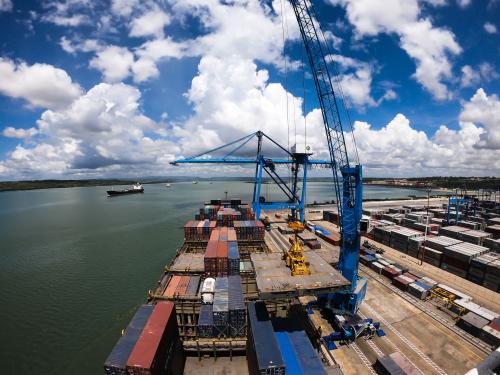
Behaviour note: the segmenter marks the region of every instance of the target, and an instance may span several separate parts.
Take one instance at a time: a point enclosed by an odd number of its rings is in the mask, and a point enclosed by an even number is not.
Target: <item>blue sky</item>
[[[324,132],[311,74],[303,67],[304,51],[292,9],[286,1],[218,0],[116,0],[108,1],[70,0],[41,2],[0,0],[0,179],[71,178],[181,174],[244,173],[236,169],[173,169],[168,162],[218,145],[261,129],[285,145],[296,142],[312,144],[318,158],[327,158]],[[500,175],[500,1],[454,0],[322,0],[313,2],[330,49],[329,62],[336,67],[354,126],[354,134],[366,176],[476,175]]]

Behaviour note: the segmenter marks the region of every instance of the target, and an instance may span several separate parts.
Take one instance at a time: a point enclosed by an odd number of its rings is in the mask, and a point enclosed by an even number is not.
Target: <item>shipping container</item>
[[[216,336],[229,336],[229,304],[228,281],[228,277],[217,277],[215,283],[215,289],[213,303],[213,310],[214,332]]]
[[[326,372],[318,355],[305,332],[296,330],[296,331],[287,332],[291,343],[294,350],[299,361],[300,366],[303,374],[314,375],[326,375]],[[288,366],[286,372],[288,375]]]
[[[186,295],[189,296],[197,296],[201,278],[202,277],[195,275],[191,277],[186,291]]]
[[[203,304],[200,308],[200,312],[198,320],[198,334],[200,338],[208,338],[213,337],[214,333],[213,312],[213,306],[210,304]]]
[[[242,288],[241,279],[240,275],[228,276],[228,298],[229,320],[229,330],[228,334],[233,337],[240,336],[244,336],[246,333],[246,312],[244,298]]]
[[[182,374],[184,361],[182,351],[182,347],[180,344],[174,303],[170,302],[158,302],[154,308],[152,313],[142,332],[127,362],[127,371],[129,375],[142,375],[146,374],[156,375],[164,374],[166,369],[168,374]]]
[[[256,374],[273,375],[285,375],[285,364],[275,337],[272,325],[264,302],[250,302],[247,307],[249,327],[247,338],[247,362],[250,375]]]
[[[170,280],[163,294],[163,296],[171,298],[173,298],[176,290],[181,280],[181,276],[175,275],[170,279]]]
[[[141,305],[137,311],[105,362],[104,365],[104,370],[107,375],[127,375],[126,368],[127,361],[149,318],[154,308],[154,305]]]
[[[460,317],[459,321],[457,322],[457,326],[458,326],[467,332],[477,337],[481,336],[482,328],[488,324],[488,320],[487,320],[472,312],[468,312],[468,313]]]

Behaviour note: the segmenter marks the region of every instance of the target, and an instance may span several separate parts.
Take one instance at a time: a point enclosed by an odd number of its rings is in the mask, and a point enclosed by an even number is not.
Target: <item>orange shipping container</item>
[[[185,295],[190,279],[190,276],[181,276],[180,279],[179,283],[175,291],[175,296],[181,296]]]
[[[173,296],[178,285],[181,279],[181,276],[178,276],[176,275],[171,278],[167,287],[164,293],[163,292],[163,296],[169,297],[173,297]]]
[[[229,228],[228,231],[228,241],[237,241],[236,231],[232,228]]]

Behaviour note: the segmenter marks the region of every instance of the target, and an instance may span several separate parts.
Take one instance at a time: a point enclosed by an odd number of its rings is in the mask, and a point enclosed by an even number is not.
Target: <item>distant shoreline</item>
[[[120,178],[97,179],[75,180],[57,180],[53,179],[49,180],[11,181],[0,181],[0,192],[9,191],[35,190],[44,189],[83,187],[112,186],[121,185],[132,185],[138,181],[144,184],[172,183],[189,182],[194,180],[200,182],[223,182],[236,181],[246,183],[253,183],[253,177],[216,177],[212,178],[183,176],[165,177],[156,177],[146,177],[138,179]],[[436,183],[435,186],[427,188],[422,186],[400,185],[385,183],[373,183],[374,179],[370,178],[362,184],[366,186],[376,186],[386,188],[393,188],[423,191],[430,189],[434,194],[437,192],[444,194],[453,194],[454,190]],[[327,179],[320,177],[308,179],[312,182],[332,183]],[[500,183],[496,184],[494,180],[495,190],[500,189]],[[477,185],[481,184],[481,181],[474,181]],[[485,181],[483,181],[484,185],[490,185]],[[473,181],[467,181],[471,186]],[[269,181],[263,181],[264,184]]]

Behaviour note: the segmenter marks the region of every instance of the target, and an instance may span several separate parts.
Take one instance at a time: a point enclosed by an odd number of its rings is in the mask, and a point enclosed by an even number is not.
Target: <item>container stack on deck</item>
[[[155,305],[142,305],[132,319],[124,334],[117,343],[104,365],[105,373],[110,375],[123,374],[133,375],[140,374],[157,374],[166,372],[170,374],[182,374],[185,360],[182,350],[175,314],[175,308],[173,302],[160,302]]]

